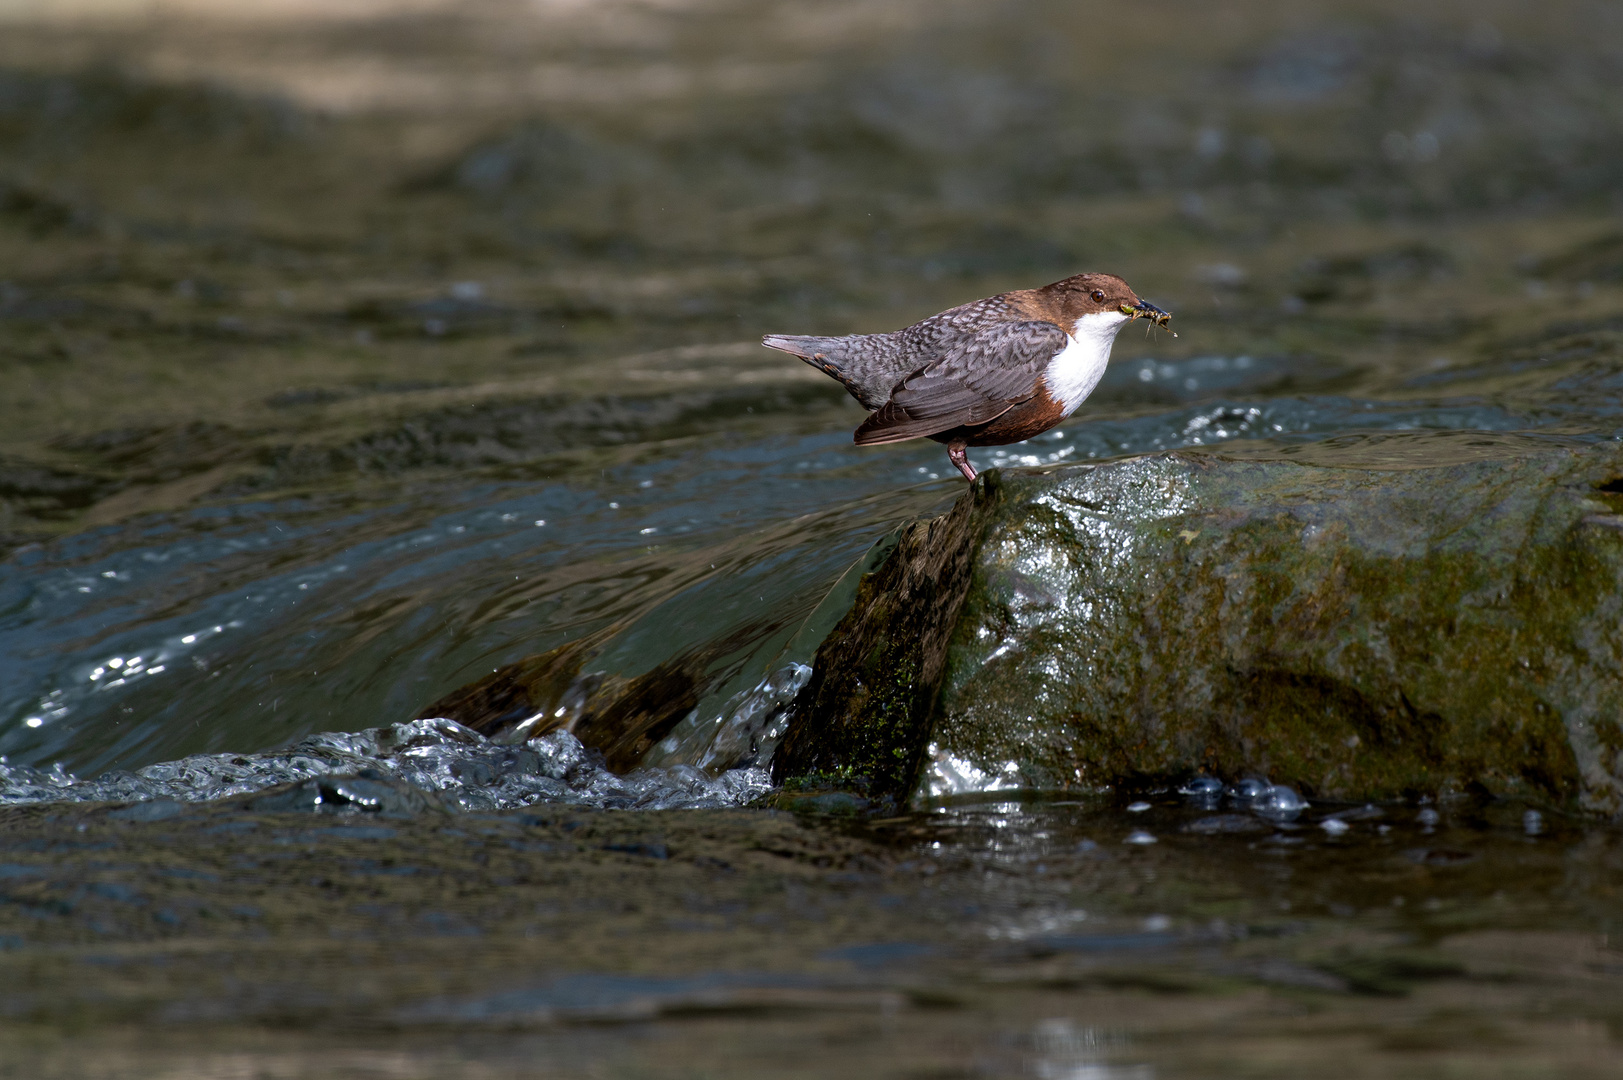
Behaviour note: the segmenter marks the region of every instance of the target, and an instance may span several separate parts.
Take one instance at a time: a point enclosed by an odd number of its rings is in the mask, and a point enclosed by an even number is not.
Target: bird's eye
[[[1102,290],[1096,289],[1090,293],[1092,301],[1098,303],[1102,303],[1105,299],[1105,294]]]

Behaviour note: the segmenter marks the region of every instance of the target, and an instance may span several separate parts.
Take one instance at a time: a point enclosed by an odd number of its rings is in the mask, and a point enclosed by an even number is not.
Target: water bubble
[[[1141,813],[1151,809],[1151,803],[1141,801],[1137,801],[1129,804],[1126,808],[1129,813]]]
[[[1207,809],[1213,809],[1218,806],[1224,794],[1225,786],[1219,779],[1206,776],[1196,776],[1189,781],[1178,790],[1193,805]]]
[[[1230,793],[1234,798],[1247,801],[1253,801],[1263,797],[1271,792],[1272,786],[1268,781],[1255,778],[1244,778],[1234,786]]]
[[[1163,933],[1169,930],[1173,924],[1170,917],[1163,914],[1155,914],[1146,917],[1143,921],[1143,928],[1146,932],[1155,933]]]
[[[1524,814],[1522,819],[1524,832],[1530,836],[1540,835],[1544,830],[1544,822],[1541,812],[1529,808]]]
[[[1323,830],[1332,837],[1342,835],[1350,830],[1350,826],[1344,821],[1338,818],[1331,817],[1326,819],[1320,823]]]
[[[1279,814],[1295,814],[1310,805],[1296,792],[1286,785],[1272,785],[1266,795],[1258,799],[1257,810]]]
[[[1157,843],[1157,838],[1152,834],[1146,831],[1140,830],[1135,830],[1125,838],[1124,843],[1135,845],[1149,845]]]
[[[1440,816],[1436,810],[1428,807],[1420,810],[1416,816],[1416,820],[1425,831],[1430,831],[1437,826],[1440,820]]]
[[[1224,789],[1223,783],[1216,778],[1204,776],[1198,776],[1193,778],[1178,790],[1180,794],[1191,796],[1212,797],[1220,795]]]

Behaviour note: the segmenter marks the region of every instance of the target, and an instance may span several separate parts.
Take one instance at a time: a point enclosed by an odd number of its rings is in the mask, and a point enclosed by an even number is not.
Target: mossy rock
[[[1038,472],[987,473],[946,517],[914,527],[821,650],[775,772],[860,775],[867,798],[904,798],[941,765],[1025,787],[1099,790],[1168,784],[1199,770],[1227,778],[1261,774],[1320,798],[1356,800],[1478,791],[1609,813],[1623,811],[1623,455],[1614,445],[1453,432],[1357,437],[1284,450],[1170,453]]]
[[[819,648],[811,678],[796,698],[796,712],[773,759],[773,779],[787,789],[825,790],[835,785],[859,792],[877,808],[891,808],[908,797],[923,766],[933,710],[959,608],[969,590],[979,518],[961,504],[950,514],[906,527],[888,557],[860,583],[852,609]]]

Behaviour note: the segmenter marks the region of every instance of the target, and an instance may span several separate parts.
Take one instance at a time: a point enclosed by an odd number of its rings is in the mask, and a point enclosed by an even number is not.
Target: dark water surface
[[[1173,449],[1401,469],[1623,436],[1623,25],[1613,4],[1165,3],[1130,11],[1054,3],[489,3],[223,16],[211,8],[94,20],[0,14],[0,398],[0,1077],[1021,1076],[1615,1076],[1622,1056],[1616,825],[1503,802],[1291,807],[1294,792],[1160,793],[1145,801],[986,792],[870,822],[741,809],[767,792],[772,734],[868,556],[906,519],[942,512],[964,489],[935,443],[853,448],[860,410],[819,374],[754,344],[765,333],[894,329],[955,303],[1092,269],[1116,272],[1173,314],[1178,338],[1124,332],[1105,383],[1072,422],[1024,445],[974,451],[979,468],[1031,468]],[[433,701],[507,665],[578,641],[610,680],[701,657],[698,705],[632,769],[614,773],[566,733],[511,747],[418,716]]]
[[[806,821],[762,811],[608,813],[555,806],[498,814],[335,817],[220,806],[134,815],[127,810],[8,811],[0,835],[6,1076],[892,1076],[1601,1076],[1616,1073],[1623,984],[1618,956],[1618,835],[1514,805],[1316,806],[1283,814],[1247,799],[1170,794],[1127,806],[1073,800],[966,804],[869,824]]]

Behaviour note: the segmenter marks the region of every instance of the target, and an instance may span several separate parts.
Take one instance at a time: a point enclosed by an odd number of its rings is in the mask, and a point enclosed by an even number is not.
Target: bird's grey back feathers
[[[928,365],[944,362],[967,347],[973,352],[978,333],[999,326],[1018,325],[1021,318],[1002,297],[992,297],[953,308],[893,333],[834,337],[771,335],[762,340],[767,346],[796,355],[840,381],[863,406],[873,411],[888,403],[901,380]],[[962,362],[955,365],[955,371],[963,370]]]
[[[988,423],[1036,394],[1040,377],[1053,357],[1069,343],[1068,335],[1054,323],[1037,320],[995,322],[976,331],[954,336],[940,343],[938,357],[905,376],[894,387],[887,401],[856,430],[856,443],[864,445],[898,441]]]

